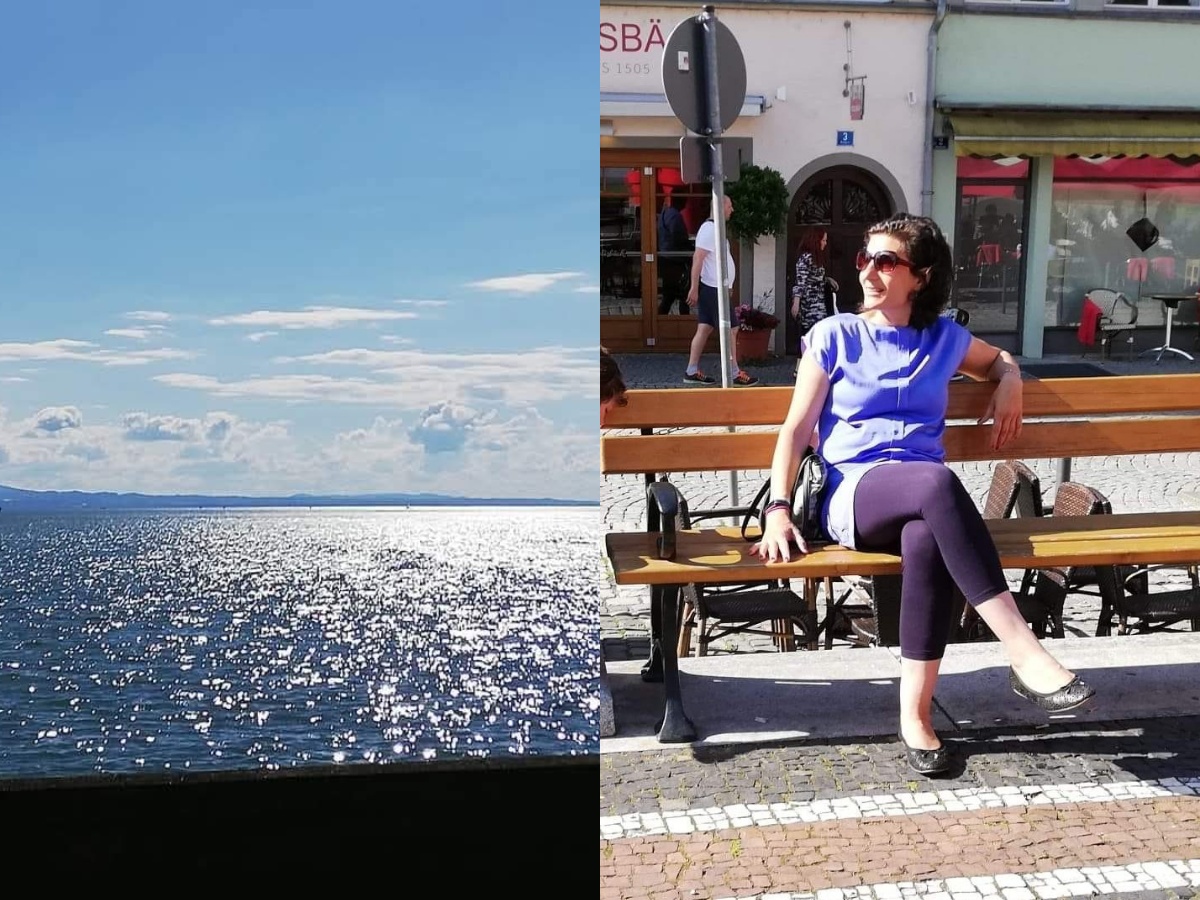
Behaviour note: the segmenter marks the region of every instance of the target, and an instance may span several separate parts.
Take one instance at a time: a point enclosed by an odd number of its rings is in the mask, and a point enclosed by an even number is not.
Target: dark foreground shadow
[[[594,834],[599,755],[579,757],[542,757],[429,764],[352,765],[273,772],[189,773],[185,776],[100,776],[0,780],[0,804],[5,820],[4,858],[51,883],[68,874],[132,876],[169,869],[184,879],[203,873],[242,878],[242,872],[266,882],[333,876],[345,886],[374,873],[402,893],[420,894],[419,883],[451,896],[474,894],[484,883],[498,887],[508,881],[499,873],[523,870],[535,858],[554,861],[553,896],[590,896],[595,887],[593,844],[583,838]],[[516,882],[532,890],[528,869]],[[220,895],[235,882],[211,883]]]
[[[968,671],[943,673],[936,691],[935,728],[956,745],[956,766],[950,777],[961,777],[972,756],[1013,753],[1042,759],[1062,754],[1094,754],[1139,779],[1200,776],[1200,663],[1151,661],[1143,653],[1154,645],[1145,643],[1142,656],[1121,667],[1077,669],[1098,691],[1094,701],[1078,711],[1050,715],[1011,693],[1006,666],[983,665]],[[644,749],[679,755],[681,750],[698,763],[712,765],[774,748],[854,745],[858,743],[894,743],[898,719],[898,681],[864,654],[861,665],[825,671],[825,678],[799,654],[765,654],[742,672],[681,672],[683,700],[700,736],[696,744],[652,744]],[[618,730],[616,737],[652,738],[663,704],[661,685],[643,683],[637,675],[610,671]],[[1110,653],[1125,649],[1114,643]]]

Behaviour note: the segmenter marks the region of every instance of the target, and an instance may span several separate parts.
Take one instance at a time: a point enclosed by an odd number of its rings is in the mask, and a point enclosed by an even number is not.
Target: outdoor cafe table
[[[1198,293],[1194,291],[1189,293],[1156,293],[1150,295],[1151,299],[1159,300],[1164,304],[1166,311],[1164,345],[1143,351],[1139,356],[1157,352],[1156,365],[1160,362],[1164,353],[1170,352],[1182,356],[1190,361],[1194,359],[1192,355],[1171,345],[1172,326],[1174,314],[1180,302],[1190,300],[1198,300]]]

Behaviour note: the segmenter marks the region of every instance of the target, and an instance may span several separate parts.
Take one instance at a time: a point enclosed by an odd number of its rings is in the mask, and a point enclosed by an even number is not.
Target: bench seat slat
[[[1021,436],[998,453],[990,448],[993,425],[951,424],[945,429],[944,442],[947,462],[1011,459],[1079,457],[1191,451],[1200,446],[1200,416],[1174,416],[1133,419],[1056,422],[1025,422]],[[778,429],[757,431],[640,435],[607,435],[601,439],[601,474],[666,473],[700,471],[728,471],[770,469]]]
[[[1005,569],[1077,565],[1164,563],[1191,563],[1200,558],[1200,511],[989,520],[985,521],[996,542]],[[742,539],[737,527],[678,532],[676,560],[657,560],[653,533],[607,533],[606,547],[617,584],[728,583],[783,578],[817,578],[847,574],[867,575],[900,573],[900,557],[891,554],[854,551],[832,544],[789,562],[768,565],[749,554],[750,543]]]
[[[1056,415],[1093,415],[1195,411],[1200,405],[1200,374],[1183,374],[1029,380],[1024,382],[1023,395],[1025,417]],[[628,393],[629,405],[610,411],[605,428],[658,428],[746,425],[777,425],[784,420],[794,389],[790,386],[753,388],[634,389]],[[949,385],[948,419],[977,419],[985,410],[996,385],[966,381]]]

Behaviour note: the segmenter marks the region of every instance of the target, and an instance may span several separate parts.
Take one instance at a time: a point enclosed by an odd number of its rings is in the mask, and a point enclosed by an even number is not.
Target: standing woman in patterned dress
[[[828,235],[824,228],[817,226],[808,229],[801,239],[791,294],[791,313],[798,323],[798,342],[797,353],[801,352],[800,340],[814,325],[828,314],[825,297]]]

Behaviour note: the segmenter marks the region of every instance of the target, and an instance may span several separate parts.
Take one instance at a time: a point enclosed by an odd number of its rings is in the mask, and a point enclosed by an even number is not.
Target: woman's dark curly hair
[[[900,213],[869,227],[864,234],[867,239],[872,235],[888,235],[900,241],[904,248],[906,257],[911,261],[913,274],[925,276],[925,284],[915,291],[909,325],[919,330],[932,325],[949,301],[954,274],[952,253],[941,228],[930,218]]]

